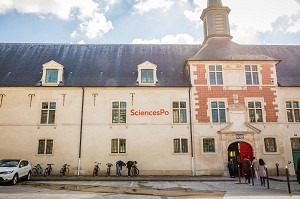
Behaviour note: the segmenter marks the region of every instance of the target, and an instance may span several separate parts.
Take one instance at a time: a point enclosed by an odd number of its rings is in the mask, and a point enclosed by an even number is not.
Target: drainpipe
[[[192,169],[191,167],[192,171],[192,176],[195,176],[195,165],[194,152],[193,137],[192,123],[192,119],[191,104],[191,86],[189,89],[189,117],[190,123],[189,121],[190,128],[190,132],[191,148],[191,161]]]
[[[82,89],[82,98],[81,113],[80,131],[80,136],[79,147],[78,162],[78,168],[77,173],[78,177],[80,175],[81,159],[81,155],[82,139],[82,133],[83,121],[83,117],[84,101],[84,97],[85,91],[83,86]]]

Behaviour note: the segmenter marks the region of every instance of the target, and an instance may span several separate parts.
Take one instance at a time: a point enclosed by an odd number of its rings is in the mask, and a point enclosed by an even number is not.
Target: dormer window
[[[64,67],[60,64],[58,63],[53,60],[50,61],[50,62],[43,64],[43,73],[41,81],[42,82],[42,86],[58,86],[63,80],[63,71]]]
[[[138,75],[137,82],[140,86],[156,86],[154,85],[158,82],[156,74],[157,69],[157,65],[154,64],[148,61],[145,62],[137,66],[138,71]]]

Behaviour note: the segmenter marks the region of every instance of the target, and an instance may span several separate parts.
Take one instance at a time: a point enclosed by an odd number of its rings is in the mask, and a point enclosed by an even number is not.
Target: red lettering
[[[147,111],[137,110],[131,109],[130,111],[130,115],[133,116],[159,116],[164,115],[166,116],[170,114],[170,112],[164,109],[160,109],[157,111]]]

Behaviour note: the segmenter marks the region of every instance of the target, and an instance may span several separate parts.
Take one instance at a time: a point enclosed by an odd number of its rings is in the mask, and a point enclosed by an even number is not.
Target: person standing
[[[126,165],[125,164],[123,161],[119,160],[116,162],[116,175],[117,177],[121,176],[122,166]]]
[[[257,182],[259,179],[258,171],[259,161],[254,157],[253,157],[252,164],[255,175]]]
[[[258,173],[260,178],[261,186],[265,186],[266,169],[265,163],[263,159],[260,158],[259,161],[258,169]]]
[[[227,166],[229,170],[230,177],[232,178],[236,177],[234,175],[234,165],[233,160],[231,157],[228,162]]]
[[[250,184],[251,172],[251,161],[249,160],[249,156],[246,155],[244,158],[243,163],[243,168],[245,172],[245,182],[249,182],[247,183]]]
[[[128,173],[128,177],[132,176],[131,175],[131,170],[133,163],[133,161],[129,161],[125,164],[127,164]]]

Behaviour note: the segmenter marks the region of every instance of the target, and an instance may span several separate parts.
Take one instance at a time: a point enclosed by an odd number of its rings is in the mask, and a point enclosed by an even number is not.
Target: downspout
[[[191,105],[191,86],[189,89],[189,118],[190,132],[191,148],[191,161],[192,169],[191,167],[192,172],[192,176],[195,176],[195,165],[194,150],[193,138],[192,121],[192,114],[191,110],[192,112]]]
[[[78,177],[80,175],[81,161],[81,156],[82,140],[82,135],[83,121],[83,117],[84,101],[84,97],[85,91],[83,86],[82,88],[82,98],[81,111],[81,115],[80,130],[80,134],[79,147],[78,162],[78,168],[77,173]]]

